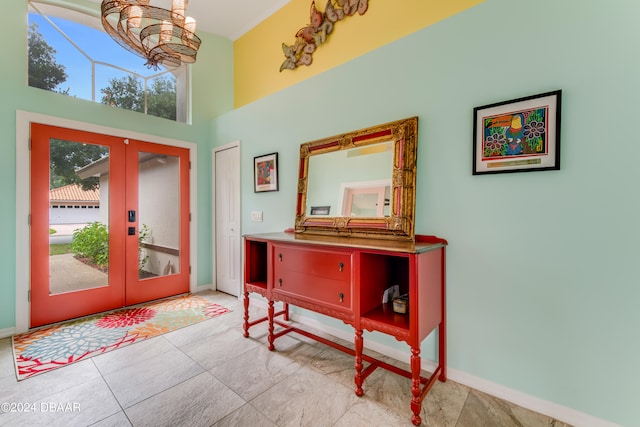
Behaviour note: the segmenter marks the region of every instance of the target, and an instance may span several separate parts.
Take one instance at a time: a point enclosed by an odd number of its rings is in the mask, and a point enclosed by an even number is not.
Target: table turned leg
[[[356,387],[355,393],[357,396],[361,396],[364,394],[362,386],[363,384],[362,370],[363,370],[362,356],[363,348],[363,330],[355,330],[355,369],[356,373],[354,379]]]
[[[421,419],[420,415],[422,407],[421,392],[421,383],[420,378],[421,366],[420,347],[411,347],[411,358],[410,362],[412,378],[412,382],[411,393],[412,393],[411,410],[413,414],[412,419],[412,423],[417,426],[421,424]]]
[[[244,332],[243,334],[245,338],[249,337],[249,292],[244,292],[244,298],[243,302],[244,306],[244,315],[243,320],[244,318],[243,328]]]
[[[438,379],[442,382],[445,382],[447,378],[447,353],[446,348],[447,344],[446,337],[446,320],[444,320],[444,314],[443,319],[439,327],[438,332],[438,355],[438,362],[441,369]]]
[[[268,348],[271,352],[275,349],[274,342],[275,338],[274,337],[274,313],[275,315],[274,301],[269,299],[268,304]]]

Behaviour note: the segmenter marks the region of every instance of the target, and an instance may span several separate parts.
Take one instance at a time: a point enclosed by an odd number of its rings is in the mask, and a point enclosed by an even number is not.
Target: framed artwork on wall
[[[560,170],[560,128],[561,106],[561,90],[539,94],[474,108],[473,161],[473,175],[531,171]]]
[[[278,191],[278,152],[255,157],[254,158],[254,192],[261,192]]]

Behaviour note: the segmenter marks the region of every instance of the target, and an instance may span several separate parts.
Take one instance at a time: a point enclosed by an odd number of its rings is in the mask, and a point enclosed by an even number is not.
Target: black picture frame
[[[475,107],[473,111],[473,175],[552,170],[560,170],[560,140],[561,102],[562,90],[557,90],[501,102]]]
[[[254,192],[257,193],[274,191],[278,191],[278,152],[254,157]]]

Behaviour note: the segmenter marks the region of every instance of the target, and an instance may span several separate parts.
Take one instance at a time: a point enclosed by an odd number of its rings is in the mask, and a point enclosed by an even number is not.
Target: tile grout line
[[[111,394],[119,407],[122,413],[125,417],[131,426],[133,426],[133,424],[129,418],[125,410],[120,402],[117,398],[113,390],[104,376],[102,372],[98,366],[95,362],[95,358],[91,358],[91,361],[96,369],[100,375],[100,377]],[[97,423],[105,420],[117,414],[117,412],[110,415],[101,420],[99,420],[92,424],[97,424]]]

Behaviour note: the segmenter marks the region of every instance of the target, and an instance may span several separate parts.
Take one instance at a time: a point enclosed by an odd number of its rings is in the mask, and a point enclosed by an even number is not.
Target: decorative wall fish
[[[318,46],[326,42],[327,36],[333,31],[335,23],[342,20],[347,16],[352,16],[357,12],[362,16],[368,9],[368,0],[328,0],[323,14],[317,8],[314,0],[313,0],[310,7],[310,24],[298,30],[295,35],[296,41],[292,46],[282,42],[282,49],[286,60],[280,65],[280,72],[286,69],[294,69],[302,65],[309,66],[313,61],[312,55],[316,50]]]

